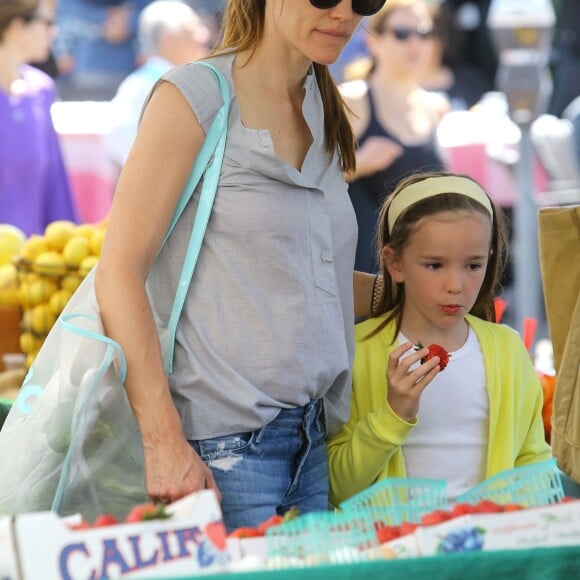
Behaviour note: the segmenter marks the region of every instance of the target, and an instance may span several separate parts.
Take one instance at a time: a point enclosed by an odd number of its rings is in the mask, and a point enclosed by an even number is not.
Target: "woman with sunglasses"
[[[341,85],[341,92],[352,113],[352,126],[358,143],[355,174],[350,176],[349,193],[357,216],[358,226],[358,240],[355,269],[367,272],[378,272],[374,242],[376,217],[384,199],[391,194],[400,179],[417,171],[443,169],[443,164],[436,147],[435,132],[442,117],[449,109],[448,101],[443,96],[423,90],[420,84],[424,63],[424,41],[431,33],[433,24],[429,5],[423,0],[389,0],[381,10],[370,18],[365,26],[367,46],[370,58],[350,65],[346,73],[353,79]]]
[[[51,119],[50,108],[55,98],[54,82],[49,76],[37,69],[26,64],[33,61],[42,61],[47,58],[54,33],[54,2],[33,0],[1,0],[0,5],[0,223],[8,223],[19,227],[26,235],[41,234],[50,222],[62,219],[76,221],[77,217],[57,135]]]
[[[212,71],[193,63],[174,67],[156,84],[144,109],[138,133],[119,179],[95,281],[96,293],[108,335],[121,344],[127,359],[127,393],[143,436],[147,492],[155,501],[168,502],[205,487],[221,493],[223,516],[228,529],[255,525],[296,505],[302,513],[327,509],[328,477],[325,436],[338,430],[349,415],[354,313],[353,270],[357,226],[342,173],[354,169],[354,139],[344,105],[327,67],[334,62],[364,16],[379,10],[385,0],[229,0],[225,9],[221,47],[207,58],[229,81],[231,96],[226,149],[215,201],[195,273],[179,323],[171,377],[165,376],[153,312],[163,316],[175,293],[184,245],[188,243],[198,198],[195,193],[150,271],[208,128],[223,102]],[[144,282],[149,273],[149,294]]]

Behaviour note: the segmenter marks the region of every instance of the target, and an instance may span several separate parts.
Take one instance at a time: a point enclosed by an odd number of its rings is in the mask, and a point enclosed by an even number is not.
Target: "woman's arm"
[[[204,140],[204,132],[182,94],[171,84],[164,82],[155,91],[144,113],[137,137],[118,182],[95,280],[95,290],[107,334],[122,345],[127,361],[127,394],[141,431],[145,450],[147,492],[153,499],[174,500],[198,489],[216,486],[211,473],[184,438],[179,417],[171,397],[152,311],[145,288],[145,281],[163,240],[178,201]]]

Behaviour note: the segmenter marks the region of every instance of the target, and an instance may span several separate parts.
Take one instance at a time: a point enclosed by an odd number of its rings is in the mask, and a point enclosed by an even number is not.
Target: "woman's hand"
[[[165,504],[173,502],[191,493],[205,489],[213,489],[221,502],[221,495],[214,479],[212,472],[186,440],[182,438],[181,442],[161,442],[156,445],[145,444],[146,491],[153,501]]]
[[[386,376],[388,385],[387,400],[392,410],[402,419],[409,422],[416,418],[419,408],[420,398],[424,390],[440,370],[438,357],[434,357],[410,371],[410,368],[428,354],[428,348],[423,348],[404,357],[402,356],[415,346],[408,341],[391,352],[389,358]]]
[[[387,168],[403,153],[402,147],[394,141],[385,137],[371,136],[365,140],[356,152],[356,177],[364,177],[370,175]]]

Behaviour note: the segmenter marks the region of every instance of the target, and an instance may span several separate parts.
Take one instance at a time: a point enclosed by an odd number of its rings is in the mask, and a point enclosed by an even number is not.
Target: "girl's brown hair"
[[[401,180],[393,193],[383,204],[378,218],[377,249],[381,272],[384,278],[384,291],[376,315],[387,314],[385,320],[367,336],[373,336],[392,321],[396,322],[393,341],[400,330],[405,300],[404,284],[393,281],[387,269],[382,250],[386,246],[390,246],[395,254],[400,255],[409,242],[418,221],[423,218],[442,212],[478,212],[489,218],[489,212],[483,205],[459,192],[449,192],[429,197],[409,206],[399,217],[393,225],[391,233],[388,227],[388,212],[393,199],[404,191],[406,187],[430,177],[458,176],[472,179],[468,176],[445,172],[429,172],[416,174]],[[492,202],[493,214],[491,250],[483,282],[474,305],[469,313],[482,319],[495,322],[494,296],[499,285],[499,281],[505,267],[507,255],[507,224],[503,212]]]
[[[353,174],[355,170],[355,138],[347,114],[346,107],[327,66],[322,64],[314,63],[314,69],[321,94],[324,108],[325,136],[326,149],[330,158],[338,148],[340,156],[342,171]],[[229,0],[223,16],[223,29],[221,42],[213,55],[228,52],[253,51],[263,38],[265,17],[265,0]]]
[[[0,0],[0,42],[3,41],[5,32],[13,20],[18,19],[29,20],[39,8],[40,0]]]

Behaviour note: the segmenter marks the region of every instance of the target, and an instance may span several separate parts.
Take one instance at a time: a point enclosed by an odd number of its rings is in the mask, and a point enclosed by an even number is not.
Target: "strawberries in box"
[[[170,518],[108,525],[100,527],[72,526],[70,522],[50,512],[24,514],[16,517],[13,526],[22,576],[21,580],[32,580],[39,578],[46,580],[83,580],[93,578],[143,578],[176,577],[227,571],[229,562],[225,539],[226,534],[218,501],[214,491],[206,490],[191,495],[167,507]]]

